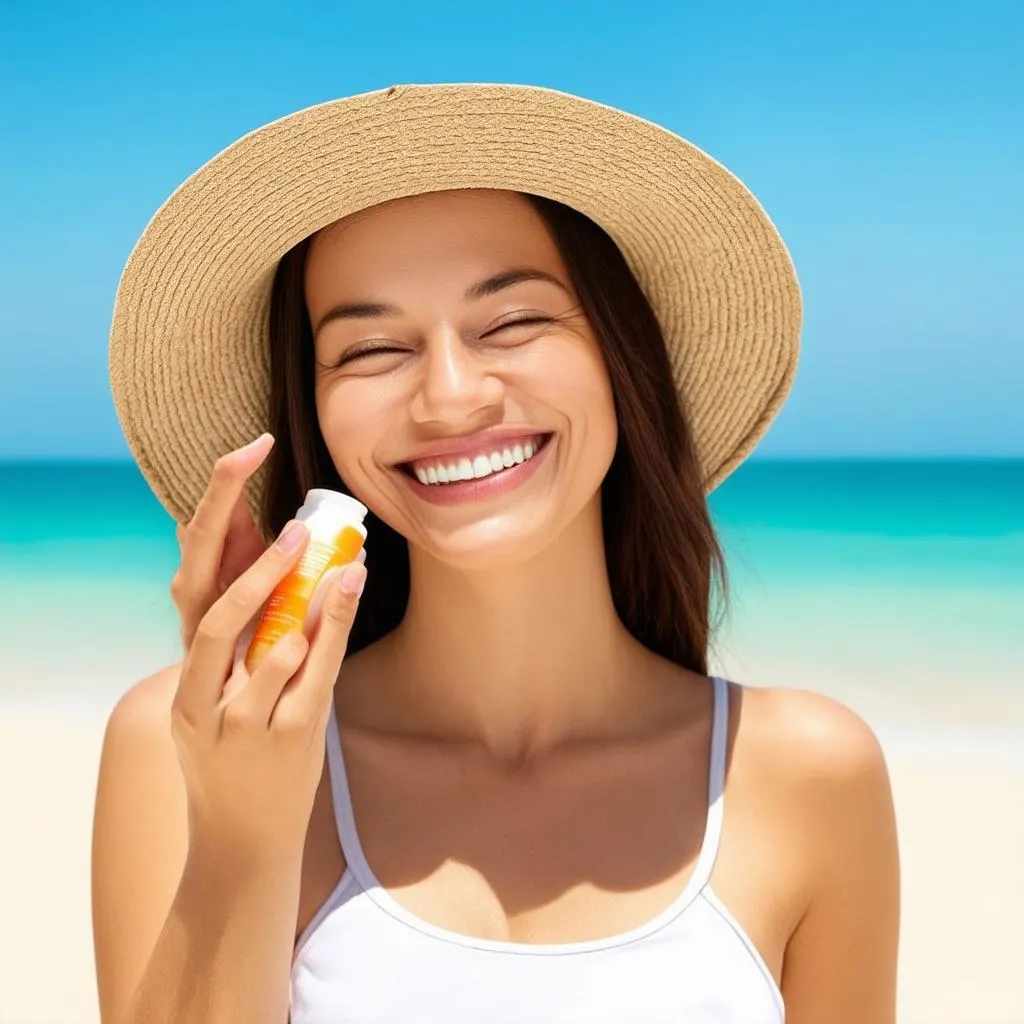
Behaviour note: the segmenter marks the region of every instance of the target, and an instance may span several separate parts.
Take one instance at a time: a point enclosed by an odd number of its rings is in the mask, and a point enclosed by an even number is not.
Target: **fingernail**
[[[238,451],[241,453],[248,453],[260,446],[266,437],[270,436],[266,431],[258,437],[244,446]]]
[[[304,524],[297,520],[292,520],[285,527],[277,539],[276,546],[282,551],[286,553],[294,552],[301,544],[307,532]]]
[[[336,585],[344,592],[358,597],[362,594],[366,578],[366,570],[362,563],[357,562],[346,566],[336,581]]]

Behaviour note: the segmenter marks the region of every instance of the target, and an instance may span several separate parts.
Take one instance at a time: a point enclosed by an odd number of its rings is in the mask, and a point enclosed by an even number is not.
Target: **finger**
[[[321,724],[333,698],[334,687],[346,649],[366,576],[365,566],[357,562],[348,565],[333,580],[324,598],[317,628],[302,666],[284,688],[271,717],[271,726],[290,727]]]
[[[198,624],[187,659],[188,667],[184,678],[187,683],[181,697],[184,705],[196,714],[215,706],[232,663],[239,635],[259,613],[276,586],[297,565],[310,535],[305,524],[292,519],[286,526],[274,544],[214,602]]]
[[[327,593],[332,582],[344,567],[335,566],[327,570],[319,580],[308,607],[303,626],[303,632],[308,637],[314,635],[317,627],[324,598]]]
[[[245,665],[248,649],[258,627],[261,615],[257,614],[249,622],[239,635],[234,648],[232,663],[232,671],[236,671],[239,664]]]
[[[215,464],[210,481],[197,506],[195,513],[186,530],[181,572],[190,592],[194,594],[208,594],[215,588],[230,524],[239,504],[245,504],[244,487],[247,480],[264,460],[273,442],[272,435],[265,433],[248,445],[220,457]]]
[[[266,729],[281,692],[300,668],[309,648],[309,641],[303,633],[295,629],[280,637],[267,651],[251,675],[246,674],[244,667],[230,678],[222,697],[225,725],[257,725],[262,729]]]
[[[333,567],[325,572],[318,582],[308,607],[304,622],[303,631],[308,636],[312,636],[319,620],[319,615],[323,600],[331,581],[346,566],[342,565]],[[361,548],[353,560],[361,564],[365,564],[366,556],[365,548]]]
[[[229,532],[239,531],[243,532],[255,530],[256,526],[251,507],[248,501],[237,502],[233,508],[231,518],[229,524]]]
[[[252,564],[266,548],[266,543],[255,521],[249,504],[243,491],[233,510],[226,537],[218,575],[218,593],[224,589]]]
[[[244,488],[232,510],[228,526],[227,537],[228,548],[239,547],[250,548],[253,544],[258,545],[258,553],[266,546],[255,519],[249,502],[246,498]]]

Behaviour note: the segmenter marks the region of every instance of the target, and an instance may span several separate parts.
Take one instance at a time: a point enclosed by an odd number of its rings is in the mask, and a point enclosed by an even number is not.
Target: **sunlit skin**
[[[412,577],[410,610],[400,630],[374,655],[388,664],[366,696],[421,731],[480,738],[497,755],[517,759],[574,736],[592,735],[636,714],[654,658],[628,635],[615,614],[605,570],[600,518],[600,485],[615,451],[617,431],[612,393],[598,344],[580,310],[562,260],[541,219],[524,198],[507,192],[469,191],[407,198],[364,212],[321,232],[310,248],[305,288],[318,361],[317,409],[326,444],[343,478],[356,495],[409,541]],[[550,437],[527,480],[497,496],[436,506],[399,467],[454,439],[479,448],[496,432]],[[518,272],[549,276],[552,280],[522,280],[474,297],[481,284]],[[658,686],[677,671],[666,665],[653,674]],[[348,685],[345,699],[359,700]],[[407,682],[400,697],[391,690]]]
[[[459,934],[524,943],[568,943],[618,935],[651,920],[680,894],[692,874],[705,830],[711,693],[708,679],[653,654],[629,635],[616,613],[605,565],[599,494],[618,439],[614,402],[601,352],[545,224],[522,196],[496,191],[459,191],[400,199],[324,228],[311,243],[304,286],[317,357],[316,413],[332,459],[350,490],[410,543],[411,591],[406,617],[390,635],[320,672],[326,708],[333,693],[361,846],[381,886],[421,919]],[[247,1005],[271,1024],[286,1019],[294,944],[335,889],[345,870],[320,743],[285,739],[261,718],[221,759],[234,768],[218,808],[229,818],[243,798],[263,806],[276,795],[273,821],[252,811],[236,831],[259,838],[259,856],[231,860],[216,843],[205,857],[189,855],[189,802],[168,726],[183,667],[176,664],[135,685],[113,712],[105,740],[95,823],[94,888],[98,983],[105,1021],[120,1021],[141,979],[145,998],[134,1020],[189,1004],[190,993]],[[786,998],[786,1024],[893,1024],[899,889],[892,803],[884,761],[875,736],[851,711],[816,693],[732,687],[723,833],[710,881]],[[404,468],[456,450],[479,451],[531,437],[544,443],[529,462],[476,483],[424,486]],[[221,461],[222,524],[269,446]],[[309,754],[312,812],[296,829],[285,764],[299,746]],[[193,632],[204,602],[186,603]],[[367,540],[366,569],[375,572],[373,532]],[[218,533],[207,525],[191,548]],[[260,793],[238,782],[256,776]]]
[[[335,463],[351,488],[419,551],[463,570],[519,563],[545,549],[585,507],[594,516],[597,491],[615,449],[616,431],[612,394],[598,345],[581,313],[559,253],[539,217],[524,198],[505,193],[471,192],[408,198],[354,216],[320,233],[311,248],[305,279],[318,364],[317,405],[321,428]],[[395,467],[433,450],[434,443],[494,432],[556,435],[542,472],[510,500],[468,502],[440,510],[414,497]],[[500,283],[517,272],[547,274],[553,279]],[[467,299],[474,288],[497,279],[494,293]],[[360,316],[358,307],[393,306],[393,313]]]

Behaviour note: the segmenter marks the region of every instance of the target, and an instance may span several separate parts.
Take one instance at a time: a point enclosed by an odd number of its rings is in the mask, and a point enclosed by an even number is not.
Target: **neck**
[[[410,551],[411,588],[409,605],[403,623],[387,640],[386,666],[377,678],[387,678],[388,698],[410,730],[478,742],[502,760],[525,761],[560,743],[605,732],[628,715],[639,697],[637,679],[650,675],[655,658],[628,633],[615,611],[605,564],[599,505],[596,500],[546,549],[526,561],[495,569],[465,571],[437,561],[421,550]]]

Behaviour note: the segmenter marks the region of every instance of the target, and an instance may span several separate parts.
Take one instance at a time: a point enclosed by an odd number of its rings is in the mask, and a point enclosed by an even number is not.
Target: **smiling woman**
[[[111,343],[112,382],[123,426],[143,472],[180,525],[183,559],[173,582],[186,656],[125,694],[107,728],[94,828],[94,923],[103,1021],[304,1024],[321,1021],[663,1022],[841,1024],[893,1022],[898,893],[895,838],[886,768],[871,730],[842,706],[805,692],[750,689],[706,674],[714,595],[725,595],[722,560],[705,495],[745,457],[770,424],[793,380],[800,300],[786,251],[763,211],[735,178],[687,142],[624,113],[544,90],[505,86],[440,86],[399,90],[325,104],[258,130],[196,172],[154,218],[132,256],[119,290]],[[312,488],[347,492],[368,507],[366,568],[357,561],[322,579],[309,620],[279,639],[250,675],[237,653],[246,630],[307,543],[294,512]]]
[[[628,627],[647,647],[697,671],[705,671],[713,574],[725,575],[703,494],[701,470],[675,388],[664,341],[653,311],[613,241],[591,220],[552,200],[502,191],[466,190],[400,199],[332,225],[284,255],[270,296],[271,430],[280,441],[270,456],[263,520],[267,533],[278,533],[315,480],[365,496],[372,489],[374,573],[368,581],[348,649],[351,653],[392,631],[406,611],[409,553],[423,550],[445,561],[486,568],[506,550],[515,562],[528,550],[544,550],[587,505],[604,540],[612,588]],[[459,505],[442,521],[423,521],[418,499],[437,505]],[[416,487],[414,466],[436,478]],[[491,463],[498,458],[518,468],[500,474]],[[515,500],[479,505],[515,489]]]

